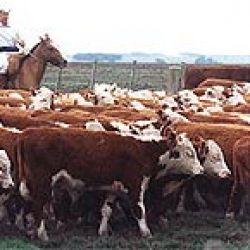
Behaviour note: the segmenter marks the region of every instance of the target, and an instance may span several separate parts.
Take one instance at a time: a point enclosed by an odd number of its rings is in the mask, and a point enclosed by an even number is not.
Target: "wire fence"
[[[165,90],[169,93],[175,93],[183,87],[183,75],[185,68],[185,64],[170,64],[148,63],[138,63],[134,61],[130,63],[106,63],[94,61],[96,62],[77,63],[73,62],[69,63],[67,67],[60,72],[56,67],[49,66],[46,70],[43,80],[43,85],[48,86],[53,89],[57,89],[61,91],[77,91],[83,88],[93,88],[94,84],[101,83],[115,83],[119,86],[125,88],[130,88],[135,90],[140,89]]]

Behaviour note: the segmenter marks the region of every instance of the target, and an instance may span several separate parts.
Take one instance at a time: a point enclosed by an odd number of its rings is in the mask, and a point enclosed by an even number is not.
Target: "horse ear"
[[[44,36],[46,41],[50,41],[51,40],[48,34],[48,32],[47,34],[46,32]]]
[[[41,35],[39,38],[42,43],[44,40]]]

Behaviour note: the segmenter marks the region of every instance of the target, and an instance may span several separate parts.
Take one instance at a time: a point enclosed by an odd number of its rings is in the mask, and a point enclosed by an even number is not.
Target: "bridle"
[[[30,52],[28,52],[27,55],[28,55],[37,61],[39,61],[43,62],[45,61],[41,58],[40,58],[32,53]]]
[[[25,61],[28,57],[29,56],[38,61],[44,62],[45,60],[35,55],[34,54],[33,52],[35,51],[31,51],[34,49],[30,49],[32,50],[26,51],[24,49],[24,53],[25,55],[23,60],[20,64],[22,65],[23,61]]]

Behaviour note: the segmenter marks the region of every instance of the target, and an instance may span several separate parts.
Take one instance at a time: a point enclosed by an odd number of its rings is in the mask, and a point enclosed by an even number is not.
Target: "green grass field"
[[[113,225],[113,232],[111,236],[105,237],[98,237],[96,234],[97,229],[93,227],[70,225],[65,232],[54,232],[50,230],[50,241],[46,243],[42,243],[37,241],[31,241],[27,239],[19,233],[12,229],[5,226],[1,231],[3,234],[0,241],[0,249],[23,249],[27,250],[32,249],[101,249],[198,249],[250,249],[250,224],[247,222],[238,222],[226,220],[221,216],[217,214],[207,213],[187,213],[177,217],[169,214],[170,221],[167,227],[159,229],[154,229],[154,234],[152,239],[144,239],[140,237],[136,228],[121,223],[121,225]]]

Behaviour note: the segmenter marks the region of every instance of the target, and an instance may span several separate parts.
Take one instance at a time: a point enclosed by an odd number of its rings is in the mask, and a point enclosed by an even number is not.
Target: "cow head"
[[[191,105],[195,105],[199,103],[199,99],[196,95],[192,90],[190,90],[184,89],[186,90],[182,90],[178,92],[178,96],[180,100],[180,101],[185,107],[189,107]]]
[[[219,177],[222,178],[228,177],[231,173],[226,163],[225,162],[224,157],[222,151],[220,147],[215,141],[211,140],[205,140],[201,137],[197,137],[194,142],[194,145],[196,149],[199,158],[206,174]]]
[[[11,194],[11,191],[14,186],[14,185],[10,172],[10,168],[11,164],[9,159],[5,150],[0,150],[0,221],[5,217],[7,216],[7,210],[5,206],[5,202],[8,201],[9,198]]]
[[[165,167],[157,176],[157,178],[161,177],[169,172],[174,173],[189,174],[194,175],[203,173],[203,168],[200,163],[197,156],[196,152],[192,143],[187,137],[185,133],[177,134],[170,131],[168,134],[169,150],[165,153],[159,157],[159,164]]]
[[[29,109],[35,110],[46,109],[50,109],[52,105],[53,101],[54,93],[49,89],[45,87],[41,87],[40,89],[36,90],[33,91],[33,95],[31,98],[32,103],[31,104],[29,107]]]
[[[189,122],[189,120],[184,116],[180,114],[169,109],[164,109],[166,110],[158,110],[157,113],[159,117],[159,122],[163,125],[168,125],[180,122]]]
[[[13,187],[14,185],[14,183],[12,179],[10,171],[11,165],[9,158],[5,150],[0,150],[0,184],[1,188],[5,189],[9,189]]]

